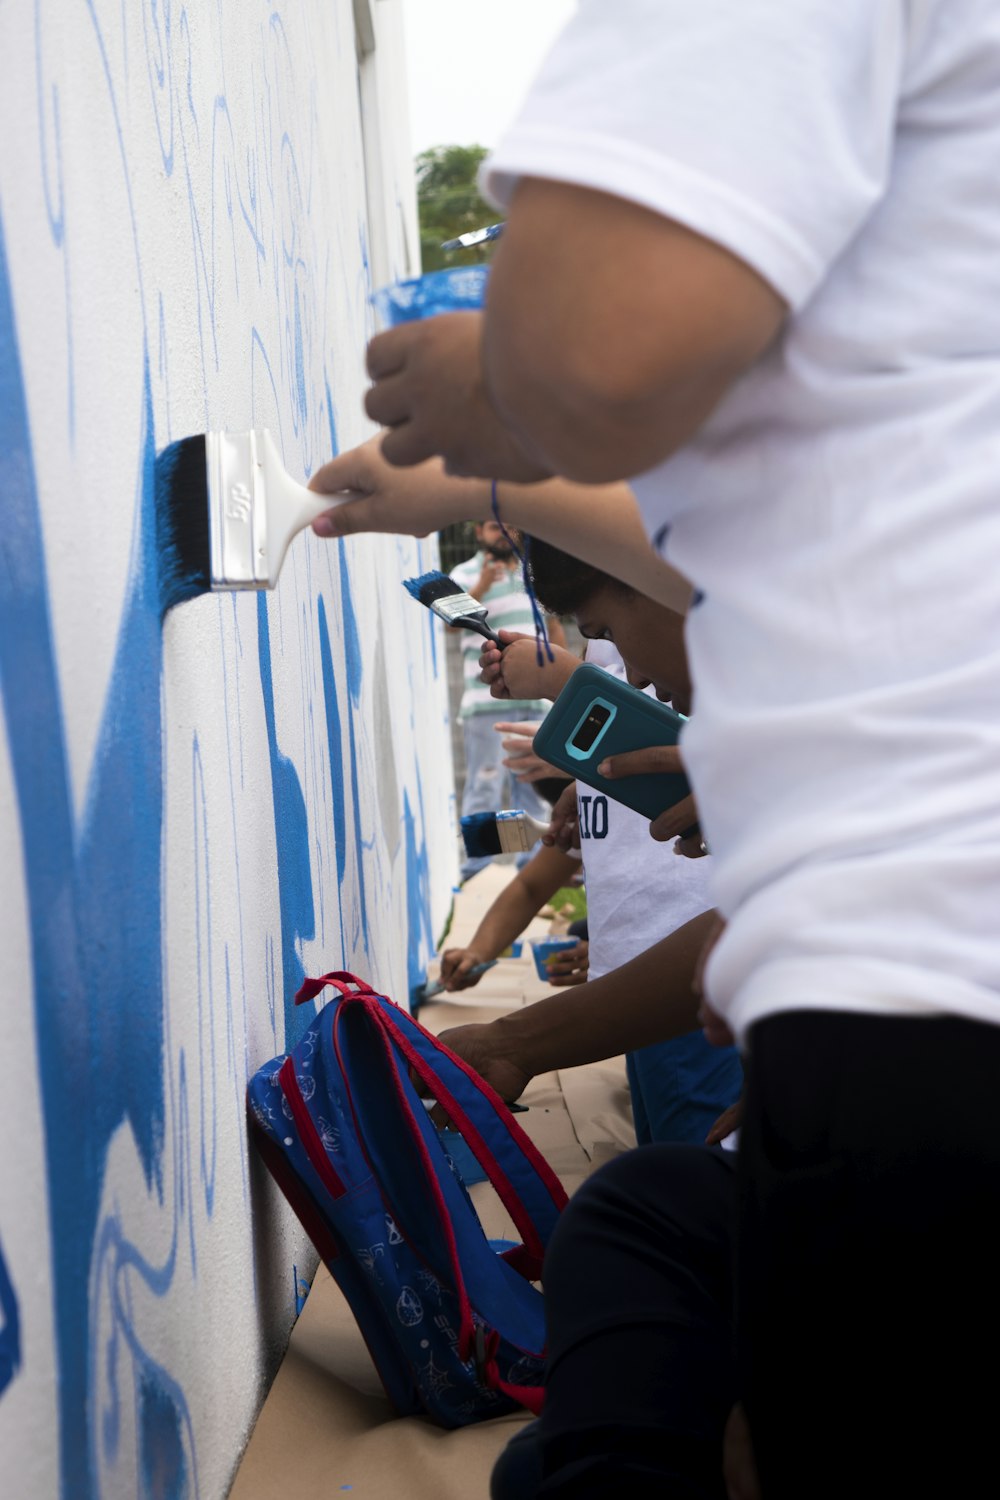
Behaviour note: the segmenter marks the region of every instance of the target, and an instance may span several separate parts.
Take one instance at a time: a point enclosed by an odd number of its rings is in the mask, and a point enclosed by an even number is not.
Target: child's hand
[[[643,774],[675,774],[685,772],[679,749],[676,745],[663,745],[626,752],[604,759],[597,768],[600,774],[608,779]],[[698,822],[698,813],[693,796],[689,795],[662,812],[650,824],[650,835],[657,841],[666,842],[679,836]]]
[[[538,648],[534,637],[502,629],[498,634],[504,646],[502,653],[491,643],[486,643],[480,657],[481,681],[488,682],[493,698],[524,700],[546,696],[543,684],[544,666],[540,667],[537,660]]]
[[[568,948],[557,952],[550,956],[546,963],[548,981],[552,986],[567,987],[587,981],[589,965],[589,943],[585,940],[579,940],[575,948]]]
[[[533,1076],[517,1054],[516,1039],[512,1041],[507,1027],[497,1021],[489,1024],[472,1024],[448,1029],[440,1034],[440,1039],[486,1080],[502,1099],[509,1102],[518,1098],[530,1082]]]
[[[542,844],[551,847],[556,847],[566,852],[573,848],[580,848],[576,782],[572,781],[562,792],[553,807],[547,832],[541,836]]]
[[[533,750],[533,739],[541,721],[520,721],[511,723],[499,722],[493,726],[495,731],[507,736],[501,742],[501,747],[506,753],[502,762],[518,782],[532,782],[537,780],[563,776],[558,769],[538,757]]]
[[[485,641],[479,659],[480,679],[490,687],[491,695],[495,698],[507,698],[511,696],[506,687],[502,672],[502,654],[500,649],[490,641]]]
[[[710,1146],[720,1144],[730,1134],[741,1126],[743,1115],[743,1095],[725,1110],[716,1120],[710,1129],[706,1137],[705,1144]]]
[[[383,441],[384,458],[393,465],[411,466],[440,453],[450,474],[488,476],[526,482],[548,477],[545,469],[526,457],[494,410],[483,380],[481,353],[483,314],[461,311],[401,325],[374,336],[367,348],[367,367],[373,383],[364,400],[368,416],[390,429]]]
[[[523,700],[537,698],[555,699],[580,663],[573,654],[558,646],[551,646],[553,660],[542,648],[542,663],[538,661],[539,649],[535,637],[501,629],[498,633],[504,647],[502,654],[493,643],[486,642],[480,656],[481,680],[490,685],[492,697]]]
[[[486,961],[481,955],[471,948],[451,948],[442,954],[440,967],[441,979],[449,992],[475,986],[482,975],[469,976],[469,970]]]

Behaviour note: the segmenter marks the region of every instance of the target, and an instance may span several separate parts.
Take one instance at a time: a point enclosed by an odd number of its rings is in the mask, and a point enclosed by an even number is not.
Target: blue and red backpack
[[[295,1049],[260,1068],[247,1085],[250,1127],[257,1147],[350,1305],[390,1400],[400,1414],[422,1413],[450,1429],[523,1406],[540,1411],[544,1357],[542,1294],[532,1283],[540,1278],[544,1249],[567,1198],[558,1180],[496,1093],[455,1054],[399,1007],[348,972],[335,972],[304,983],[296,998],[302,1004],[331,984],[338,996],[320,1011]],[[498,1253],[485,1234],[464,1184],[413,1080],[441,1105],[511,1215],[522,1243]]]

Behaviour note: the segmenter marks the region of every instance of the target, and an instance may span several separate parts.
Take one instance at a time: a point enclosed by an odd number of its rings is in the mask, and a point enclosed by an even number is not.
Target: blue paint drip
[[[328,755],[330,772],[334,843],[337,875],[338,903],[342,943],[344,940],[343,887],[346,871],[346,826],[343,778],[343,738],[341,717],[337,695],[329,633],[324,602],[321,596],[318,601],[318,628],[327,731]]]
[[[359,859],[359,892],[362,936],[366,956],[370,956],[369,933],[364,872],[361,867],[361,850],[365,847],[362,833],[358,773],[356,715],[360,706],[363,665],[359,633],[353,603],[345,548],[342,540],[338,542],[339,553],[343,639],[349,698],[350,779],[352,788],[355,842]]]
[[[327,416],[329,429],[330,447],[331,456],[335,456],[339,451],[335,417],[332,396],[328,377],[324,377],[327,411]]]
[[[3,236],[0,225],[0,492],[3,496],[5,565],[0,571],[0,681],[22,837],[24,871],[31,927],[36,1033],[46,1146],[58,1376],[62,1495],[89,1496],[93,1486],[87,1422],[89,1325],[87,1257],[80,1249],[93,1243],[101,1179],[109,1138],[124,1118],[130,1121],[148,1180],[159,1184],[163,1121],[160,889],[161,813],[160,645],[153,515],[153,441],[148,351],[145,360],[145,420],[138,539],[79,841],[74,824],[63,717],[49,609],[39,506]]]
[[[360,638],[351,592],[351,584],[344,544],[341,539],[338,543],[345,657],[348,679],[348,686],[352,704],[356,709],[360,704],[360,700],[363,671]]]
[[[308,419],[308,410],[303,342],[303,332],[299,288],[296,284],[294,296],[294,361],[296,398],[301,429],[304,430]]]
[[[304,978],[304,969],[295,943],[299,939],[311,940],[316,934],[306,808],[299,777],[291,760],[280,752],[277,741],[270,644],[266,598],[259,593],[257,601],[259,663],[269,749],[278,872],[285,1030],[284,1050],[290,1050],[301,1038],[307,1028],[312,1012],[306,1007],[300,1009],[295,1006],[294,997]]]
[[[139,1408],[139,1442],[142,1500],[186,1500],[188,1493],[188,1471],[183,1442],[181,1417],[170,1395],[157,1381],[146,1373],[140,1385]]]
[[[3,1316],[3,1322],[0,1328],[0,1395],[16,1375],[21,1363],[20,1324],[18,1301],[8,1272],[1,1248],[0,1251],[0,1312]]]
[[[429,904],[429,870],[425,843],[418,846],[415,822],[408,793],[404,793],[404,814],[406,866],[408,943],[407,950],[407,976],[412,1008],[417,994],[425,984],[427,961],[433,949]]]

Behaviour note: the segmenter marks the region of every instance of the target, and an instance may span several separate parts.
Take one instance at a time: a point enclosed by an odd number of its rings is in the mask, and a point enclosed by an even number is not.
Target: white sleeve
[[[556,41],[512,126],[482,169],[482,191],[504,209],[521,175],[588,186],[648,207],[723,245],[758,270],[794,309],[804,303],[886,190],[906,43],[906,0],[580,0],[577,14]]]

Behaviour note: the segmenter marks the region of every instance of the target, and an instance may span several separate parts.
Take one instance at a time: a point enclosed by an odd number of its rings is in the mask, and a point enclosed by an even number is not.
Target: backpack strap
[[[440,1232],[451,1266],[453,1283],[459,1306],[458,1356],[464,1362],[476,1353],[476,1326],[462,1268],[454,1227],[426,1141],[415,1114],[400,1071],[400,1064],[389,1037],[383,1028],[376,1024],[375,1032],[382,1044],[391,1081],[413,1145],[418,1154],[426,1181],[429,1201],[436,1214]],[[362,1004],[369,1019],[378,1019],[377,998],[372,995],[357,995],[345,994],[344,998]],[[353,1115],[358,1141],[367,1159],[368,1153],[363,1132],[348,1085],[348,1097]],[[332,1041],[346,1082],[347,1076],[341,1057],[337,1028],[343,1011],[337,1010]]]
[[[464,1277],[453,1226],[435,1169],[402,1079],[399,1061],[393,1046],[393,1040],[402,1047],[400,1037],[393,1038],[391,1024],[381,1024],[378,1029],[392,1082],[424,1170],[431,1201],[435,1209],[452,1268],[453,1283],[459,1304],[460,1322],[458,1341],[458,1355],[461,1360],[473,1359],[483,1383],[489,1388],[500,1392],[538,1416],[544,1403],[544,1387],[516,1385],[501,1378],[496,1356],[500,1341],[500,1334],[494,1328],[487,1333],[481,1324],[475,1323]],[[359,997],[369,1017],[384,1023],[388,1014],[376,1004],[368,996]],[[364,1149],[363,1133],[355,1115],[359,1141]],[[334,1044],[339,1054],[335,1035]]]
[[[295,1004],[299,1005],[313,999],[328,985],[332,985],[346,998],[352,998],[355,993],[371,995],[375,994],[370,985],[365,981],[347,971],[333,971],[317,979],[305,978],[295,997]]]
[[[296,997],[296,1004],[314,998],[328,983],[340,993],[344,1003],[363,1005],[373,1023],[396,1045],[414,1074],[443,1107],[468,1144],[511,1217],[524,1243],[503,1256],[524,1279],[540,1280],[545,1246],[568,1198],[557,1177],[493,1088],[454,1052],[387,997],[377,995],[369,984],[347,971],[333,971],[317,979],[305,979]],[[487,1134],[498,1140],[505,1159],[501,1162],[487,1143]]]
[[[524,1244],[506,1256],[513,1268],[530,1280],[540,1279],[545,1246],[567,1199],[561,1183],[495,1091],[455,1053],[386,997],[358,997],[374,1020],[399,1049],[414,1074],[443,1107],[468,1144],[511,1217]],[[497,1139],[503,1152],[503,1162],[487,1142],[487,1136]]]

